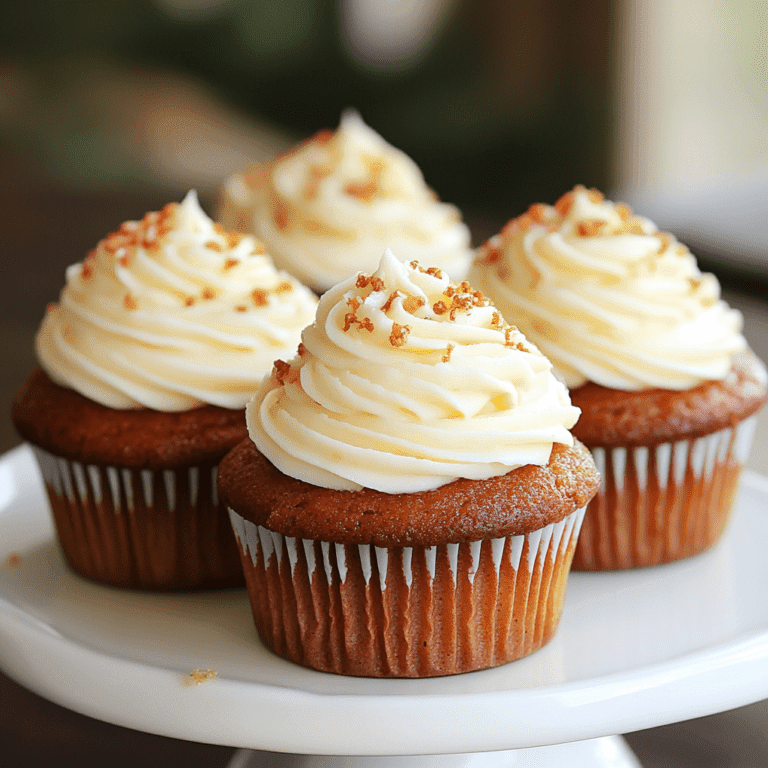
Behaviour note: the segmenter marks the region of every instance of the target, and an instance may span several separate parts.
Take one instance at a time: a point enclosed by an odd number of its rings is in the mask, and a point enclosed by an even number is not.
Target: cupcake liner
[[[617,570],[665,563],[694,555],[713,545],[725,530],[735,496],[740,471],[748,456],[758,417],[753,416],[730,428],[696,438],[651,446],[621,447],[592,447],[593,458],[604,480],[597,494],[588,506],[573,562],[575,570]]]
[[[216,483],[218,467],[209,465],[160,470],[120,468],[82,463],[61,458],[34,446],[50,503],[60,543],[66,559],[75,571],[95,581],[122,587],[150,590],[178,590],[220,588],[242,585],[243,579],[237,548],[233,543],[225,511],[219,503]]]
[[[230,518],[237,539],[257,630],[264,644],[279,655],[304,666],[339,674],[379,677],[422,677],[452,674],[496,666],[527,655],[543,646],[554,634],[562,609],[568,572],[585,509],[578,510],[562,520],[530,534],[426,547],[381,548],[374,545],[341,544],[287,537],[253,524],[230,509]]]

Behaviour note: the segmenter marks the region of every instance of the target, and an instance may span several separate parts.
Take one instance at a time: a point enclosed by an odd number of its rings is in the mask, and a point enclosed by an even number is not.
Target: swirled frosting
[[[480,248],[468,279],[492,298],[505,316],[513,317],[528,339],[538,346],[571,388],[589,381],[614,389],[639,390],[650,388],[686,390],[705,381],[725,378],[730,369],[733,355],[745,347],[741,314],[720,299],[720,287],[714,275],[700,273],[694,255],[671,235],[659,232],[652,222],[634,214],[628,206],[605,200],[598,191],[577,187],[551,206],[536,203]]]
[[[180,204],[170,203],[160,212],[147,214],[141,222],[127,221],[89,253],[84,262],[69,266],[59,304],[50,306],[36,337],[36,349],[41,365],[52,380],[108,407],[120,409],[143,407],[161,411],[181,411],[206,403],[233,409],[244,407],[276,359],[294,354],[303,327],[313,320],[317,298],[288,274],[278,272],[255,238],[225,232],[203,212],[193,191]]]
[[[265,166],[230,177],[225,187],[219,218],[226,227],[252,233],[264,241],[276,264],[322,292],[359,271],[374,270],[385,247],[390,247],[402,261],[416,260],[442,268],[455,280],[463,280],[471,262],[470,234],[456,207],[439,201],[426,184],[418,167],[407,155],[388,144],[354,112],[346,112],[336,133],[325,129],[303,144]]]
[[[506,324],[491,302],[464,282],[457,286],[440,269],[400,263],[387,249],[374,275],[359,274],[334,287],[321,298],[315,322],[304,330],[298,355],[289,362],[279,362],[246,408],[246,420],[253,443],[282,473],[328,489],[355,490],[365,487],[388,493],[403,493],[434,489],[457,478],[485,479],[527,464],[547,464],[554,441],[572,445],[570,430],[580,411],[572,406],[565,387],[552,375],[550,362],[513,327]]]

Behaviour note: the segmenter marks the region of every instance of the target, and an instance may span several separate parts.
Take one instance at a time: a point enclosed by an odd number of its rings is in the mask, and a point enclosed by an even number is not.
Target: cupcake
[[[317,298],[293,278],[277,271],[256,239],[225,232],[205,215],[191,191],[181,204],[171,204],[137,222],[128,222],[102,240],[83,262],[69,267],[59,304],[50,306],[35,340],[40,369],[33,373],[15,397],[11,414],[19,435],[31,443],[39,462],[65,558],[75,571],[96,581],[117,586],[155,590],[214,588],[242,584],[242,573],[227,517],[218,500],[216,481],[218,460],[247,435],[243,409],[276,358],[293,355],[303,327],[313,319]]]
[[[323,671],[370,677],[422,677],[453,674],[501,665],[535,651],[553,636],[560,616],[571,559],[585,507],[600,482],[588,449],[573,439],[569,430],[579,415],[545,357],[502,319],[496,307],[466,283],[453,284],[440,269],[401,263],[387,250],[373,275],[360,273],[326,292],[293,360],[277,363],[246,409],[249,436],[221,461],[219,494],[230,510],[258,632],[265,646],[291,661]]]
[[[374,271],[385,247],[390,247],[402,261],[416,260],[442,268],[455,280],[463,280],[471,262],[470,234],[456,207],[439,201],[426,184],[418,167],[407,155],[388,144],[354,112],[344,112],[338,131],[325,130],[263,167],[255,167],[231,177],[225,184],[219,215],[223,224],[230,229],[252,233],[263,241],[277,265],[321,293],[360,270]]]
[[[602,487],[588,509],[574,560],[574,568],[593,570],[623,569],[673,561],[699,553],[716,542],[726,526],[741,469],[748,452],[758,408],[765,402],[768,385],[765,368],[748,348],[741,333],[742,316],[722,301],[716,277],[699,272],[694,255],[671,235],[659,232],[652,222],[634,214],[628,206],[605,200],[598,191],[577,187],[551,206],[538,204],[510,223],[480,249],[469,276],[552,362],[555,370],[570,387],[572,400],[583,412],[573,433],[590,447],[603,477]]]

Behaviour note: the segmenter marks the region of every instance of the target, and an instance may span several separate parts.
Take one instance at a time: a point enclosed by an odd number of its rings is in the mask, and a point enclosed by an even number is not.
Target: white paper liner
[[[568,571],[584,513],[581,508],[561,521],[526,535],[425,547],[383,547],[313,541],[280,535],[252,523],[230,509],[230,518],[240,549],[256,625],[263,642],[277,653],[300,664],[342,674],[390,677],[418,677],[449,674],[496,666],[525,655],[541,647],[553,635],[561,613]]]
[[[32,446],[48,493],[60,542],[66,558],[76,571],[96,581],[119,586],[151,590],[212,588],[243,584],[237,549],[232,544],[225,511],[219,507],[216,489],[217,467],[188,467],[170,470],[131,469],[80,463],[56,456],[38,447]]]
[[[597,468],[603,479],[598,493],[589,505],[575,554],[573,568],[579,570],[614,570],[653,565],[692,556],[712,546],[720,537],[727,523],[741,469],[749,453],[757,419],[754,415],[735,426],[696,438],[651,446],[591,448]]]

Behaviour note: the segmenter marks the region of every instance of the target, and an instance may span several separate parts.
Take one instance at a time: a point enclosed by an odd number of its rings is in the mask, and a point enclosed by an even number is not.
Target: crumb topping
[[[205,670],[201,669],[194,669],[186,678],[189,684],[194,685],[198,685],[209,681],[213,681],[216,679],[217,675],[216,671],[212,669]]]
[[[395,322],[392,327],[392,330],[389,337],[389,343],[394,347],[400,347],[404,346],[411,331],[411,327],[407,325],[401,325]]]

